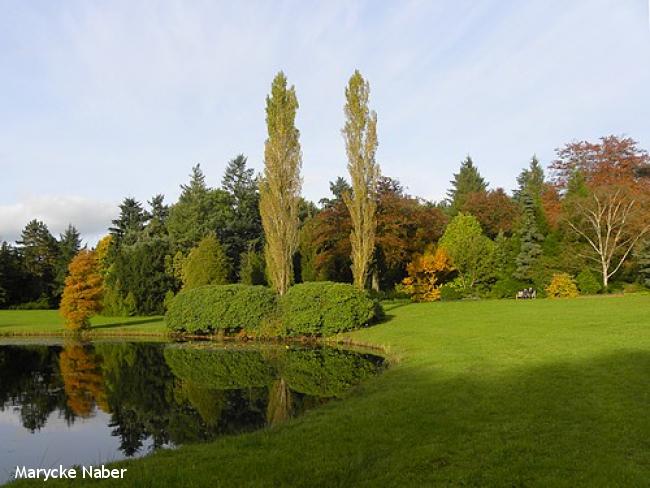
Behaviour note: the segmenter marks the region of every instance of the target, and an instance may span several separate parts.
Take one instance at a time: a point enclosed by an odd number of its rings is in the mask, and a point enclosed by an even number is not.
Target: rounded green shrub
[[[585,268],[576,276],[576,281],[578,288],[582,294],[594,294],[598,293],[601,289],[601,285],[599,281],[589,269]]]
[[[293,336],[303,335],[326,336],[361,327],[380,317],[382,313],[380,305],[368,297],[366,292],[357,289],[350,284],[327,282],[309,282],[292,286],[280,300],[280,304],[283,327],[286,335]]]
[[[260,329],[264,321],[268,320],[275,312],[277,308],[276,294],[268,288],[261,286],[251,286],[239,284],[229,285],[209,285],[182,291],[173,298],[169,304],[165,319],[168,328],[176,332],[203,333],[246,331],[255,332]]]
[[[508,277],[497,280],[490,290],[490,298],[515,298],[518,291],[519,291],[530,286],[529,284],[511,277]]]
[[[440,288],[440,300],[445,301],[450,301],[459,300],[463,298],[463,294],[455,287],[450,283],[444,283]]]

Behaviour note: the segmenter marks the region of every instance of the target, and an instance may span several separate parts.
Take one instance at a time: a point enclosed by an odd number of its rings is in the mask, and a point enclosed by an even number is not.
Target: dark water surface
[[[222,435],[235,434],[274,425],[342,395],[345,390],[383,369],[383,359],[373,355],[329,347],[216,345],[203,343],[89,343],[67,341],[48,345],[0,342],[0,484],[12,479],[17,465],[33,468],[99,464],[115,460],[142,456],[156,449],[210,440]]]

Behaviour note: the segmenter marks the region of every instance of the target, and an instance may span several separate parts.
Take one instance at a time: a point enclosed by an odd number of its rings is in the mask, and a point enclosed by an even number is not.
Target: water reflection
[[[89,464],[143,455],[153,449],[209,440],[224,434],[235,434],[277,424],[335,397],[340,397],[346,390],[382,368],[382,359],[375,356],[337,349],[276,346],[219,346],[200,344],[103,343],[92,344],[70,341],[61,345],[41,346],[0,345],[0,453],[0,483],[9,480],[17,464],[35,467],[48,467],[54,464]]]

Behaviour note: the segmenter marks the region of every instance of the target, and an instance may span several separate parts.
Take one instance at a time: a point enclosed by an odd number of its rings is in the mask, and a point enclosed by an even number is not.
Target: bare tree
[[[591,196],[575,202],[573,214],[566,220],[569,227],[581,237],[586,240],[592,253],[586,257],[598,263],[601,269],[603,287],[607,288],[609,280],[621,267],[635,246],[643,236],[650,232],[650,224],[643,216],[643,206],[639,198],[622,189],[594,191]]]

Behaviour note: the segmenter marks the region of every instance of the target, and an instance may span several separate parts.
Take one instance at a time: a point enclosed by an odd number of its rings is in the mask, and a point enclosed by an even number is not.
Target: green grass
[[[61,335],[67,332],[63,325],[63,320],[57,310],[0,310],[0,336],[13,335]],[[91,328],[84,334],[95,335],[143,335],[147,334],[160,335],[167,333],[162,317],[108,317],[99,316],[91,318]]]
[[[563,300],[507,301],[390,305],[386,323],[347,335],[353,341],[384,345],[397,362],[389,370],[352,391],[343,401],[331,402],[281,426],[236,437],[226,437],[209,444],[185,446],[177,450],[159,452],[141,460],[116,464],[129,468],[122,486],[344,486],[537,486],[542,487],[649,486],[650,480],[650,295]],[[83,480],[74,480],[69,486],[83,486]],[[102,481],[102,487],[121,483]]]

